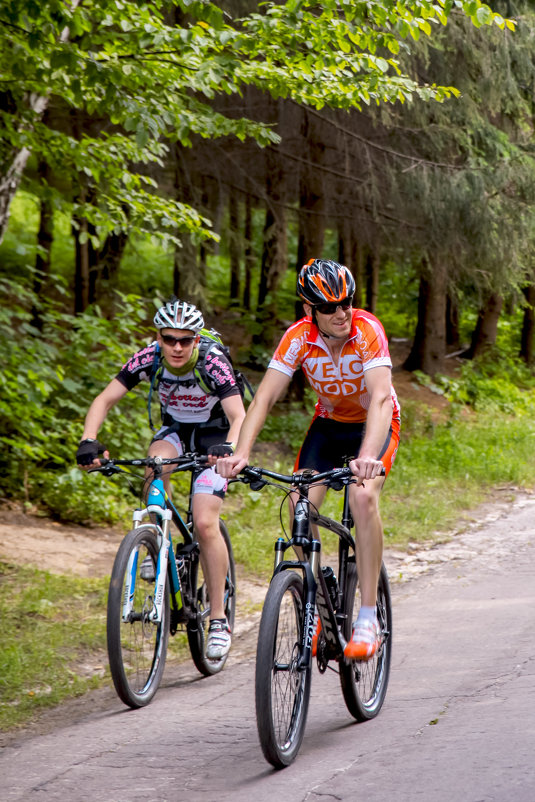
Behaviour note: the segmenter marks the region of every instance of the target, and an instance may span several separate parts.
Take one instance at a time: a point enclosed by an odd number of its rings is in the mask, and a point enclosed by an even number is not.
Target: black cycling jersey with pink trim
[[[213,346],[207,354],[204,369],[213,387],[213,392],[209,393],[201,387],[193,370],[182,376],[176,376],[163,365],[159,373],[157,387],[161,408],[165,410],[166,426],[173,422],[190,423],[204,423],[221,414],[220,401],[229,397],[240,394],[232,366],[224,354],[217,346]],[[123,366],[116,377],[129,391],[142,381],[150,381],[157,352],[157,342],[153,341],[150,345],[134,354]]]

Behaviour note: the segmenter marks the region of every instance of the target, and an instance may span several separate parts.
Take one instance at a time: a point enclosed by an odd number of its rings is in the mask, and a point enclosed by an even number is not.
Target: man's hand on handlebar
[[[226,478],[233,478],[238,475],[243,468],[248,464],[248,459],[244,458],[237,454],[234,455],[217,459],[216,468],[217,473]]]
[[[373,479],[384,474],[384,468],[383,464],[380,460],[370,457],[361,457],[359,456],[349,462],[349,466],[351,471],[357,479],[357,485],[363,484],[364,480]]]

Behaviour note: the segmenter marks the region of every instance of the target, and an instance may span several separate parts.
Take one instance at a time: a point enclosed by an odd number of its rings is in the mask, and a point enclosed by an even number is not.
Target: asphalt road
[[[306,802],[335,800],[465,802],[534,802],[535,794],[535,498],[521,497],[509,511],[502,507],[494,518],[441,546],[405,559],[390,554],[388,562],[394,581],[394,645],[391,678],[386,703],[377,719],[357,725],[346,711],[336,674],[314,672],[309,720],[301,751],[293,766],[275,773],[264,761],[257,741],[253,696],[254,663],[244,642],[236,649],[222,675],[201,680],[189,664],[168,675],[150,707],[130,712],[112,695],[95,697],[95,707],[40,735],[26,734],[0,752],[0,797],[1,801],[149,802]]]

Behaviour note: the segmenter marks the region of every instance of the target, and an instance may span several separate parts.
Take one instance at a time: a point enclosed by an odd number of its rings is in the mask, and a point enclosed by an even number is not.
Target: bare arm
[[[126,387],[116,379],[113,379],[99,395],[93,401],[86,415],[82,439],[91,438],[96,438],[99,430],[111,408],[121,400],[125,396],[128,391]]]
[[[351,469],[356,476],[363,479],[371,479],[378,475],[383,467],[378,457],[387,437],[392,417],[393,404],[391,394],[391,369],[385,366],[381,366],[366,371],[364,375],[367,389],[370,400],[367,417],[365,435],[357,458],[350,463]]]
[[[221,400],[221,405],[226,416],[229,422],[229,428],[226,440],[230,443],[236,443],[238,438],[243,421],[245,417],[245,410],[242,399],[240,395],[234,395]]]
[[[234,456],[217,460],[217,469],[220,474],[227,477],[236,476],[243,467],[248,464],[250,452],[261,429],[269,413],[276,402],[285,392],[290,384],[291,378],[282,372],[272,368],[268,368],[256,392],[253,400],[249,407],[241,428]]]
[[[123,398],[127,392],[127,388],[120,382],[114,378],[107,386],[93,401],[86,415],[82,440],[97,438],[98,432],[110,409]],[[77,460],[80,468],[88,470],[101,464],[100,460],[94,456],[91,463],[92,454],[82,456],[79,452]],[[109,458],[109,452],[104,450],[104,457]],[[84,459],[90,463],[85,464]],[[80,448],[85,447],[81,444]]]
[[[242,399],[240,395],[234,395],[221,400],[221,406],[229,422],[229,427],[226,439],[228,443],[236,444],[242,423],[245,417],[245,411]],[[216,465],[218,457],[213,454],[209,448],[208,459],[208,464],[212,466]]]

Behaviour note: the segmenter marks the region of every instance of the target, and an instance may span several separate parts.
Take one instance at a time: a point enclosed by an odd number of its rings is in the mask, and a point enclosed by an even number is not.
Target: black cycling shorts
[[[358,455],[364,434],[366,423],[349,423],[318,417],[314,418],[309,428],[295,462],[294,470],[309,468],[319,472],[323,472],[336,467],[342,467],[346,462],[346,458],[353,459]],[[387,474],[394,460],[399,440],[399,420],[393,420],[386,439],[378,458],[382,460]]]

